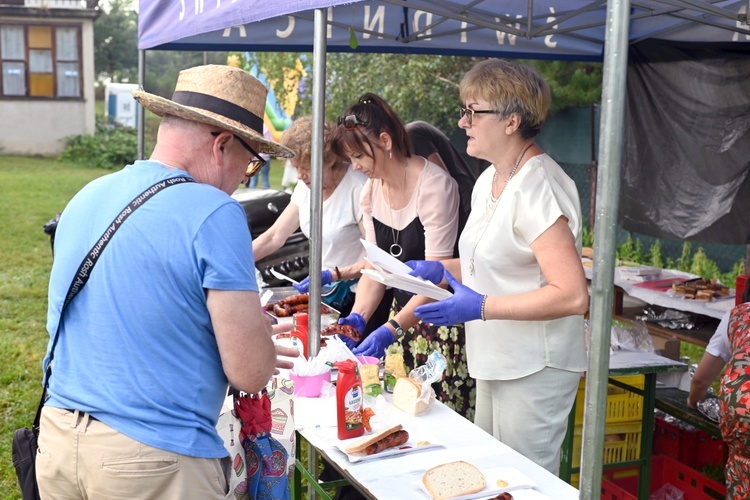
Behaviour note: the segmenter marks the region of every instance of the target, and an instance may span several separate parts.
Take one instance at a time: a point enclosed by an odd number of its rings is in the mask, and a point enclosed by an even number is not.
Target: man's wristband
[[[341,281],[341,274],[339,269],[336,265],[334,268],[335,273],[336,281]]]

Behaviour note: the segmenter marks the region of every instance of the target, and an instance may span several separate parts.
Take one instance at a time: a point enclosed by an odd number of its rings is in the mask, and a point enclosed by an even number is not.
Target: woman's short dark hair
[[[341,116],[343,118],[353,114],[359,124],[352,128],[348,128],[342,124],[338,125],[333,133],[332,142],[333,150],[337,155],[346,158],[349,152],[356,151],[373,158],[375,150],[378,146],[380,134],[385,131],[392,139],[392,150],[401,156],[407,157],[411,156],[411,143],[403,122],[386,101],[376,94],[372,93],[366,93],[359,98],[358,102],[348,108]]]

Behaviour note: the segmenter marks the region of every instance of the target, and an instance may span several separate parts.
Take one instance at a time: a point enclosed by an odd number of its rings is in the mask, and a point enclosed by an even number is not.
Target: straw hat
[[[171,100],[140,90],[132,91],[133,97],[147,109],[160,116],[170,115],[215,126],[232,132],[242,138],[260,143],[260,153],[265,153],[282,158],[290,158],[294,156],[293,151],[264,137],[263,130],[263,119],[268,91],[262,83],[245,71],[234,67],[219,65],[206,65],[195,67],[181,71]]]

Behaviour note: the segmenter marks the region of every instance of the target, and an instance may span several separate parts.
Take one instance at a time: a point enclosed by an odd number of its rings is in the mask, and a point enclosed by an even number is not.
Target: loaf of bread
[[[456,461],[431,468],[424,475],[422,479],[424,486],[433,499],[447,499],[479,492],[485,488],[486,484],[485,478],[481,471],[471,464],[463,461]]]
[[[404,412],[411,415],[416,415],[424,412],[427,408],[432,398],[432,394],[426,400],[421,397],[422,395],[423,386],[411,378],[403,377],[398,379],[394,388],[392,402],[395,407]],[[431,392],[431,386],[427,390]]]

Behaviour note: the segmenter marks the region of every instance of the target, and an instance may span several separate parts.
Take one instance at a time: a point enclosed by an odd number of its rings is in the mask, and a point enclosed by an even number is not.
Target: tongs
[[[295,280],[290,277],[283,274],[277,271],[272,267],[270,269],[270,273],[275,277],[278,279],[282,280],[287,281],[293,284],[299,284],[299,282]]]

